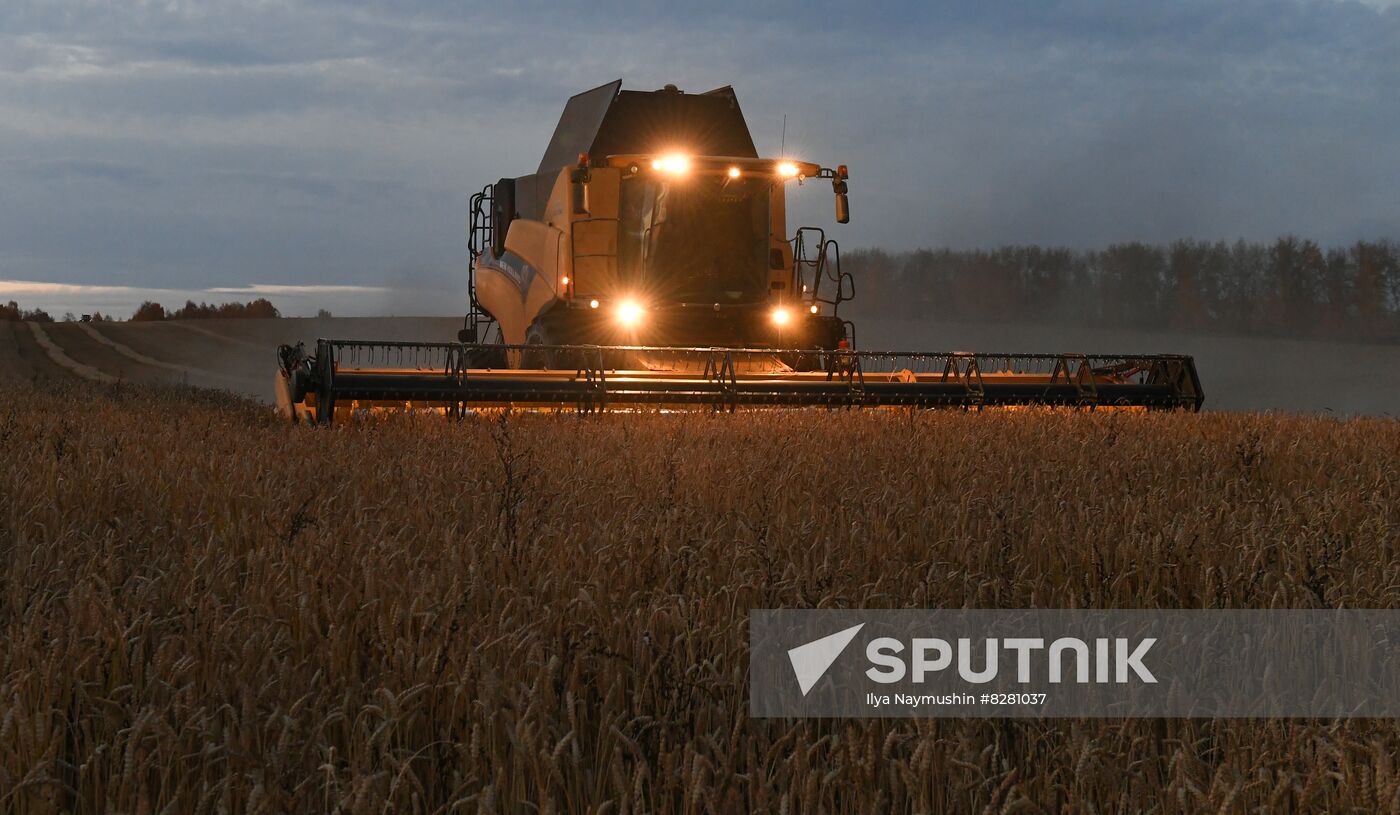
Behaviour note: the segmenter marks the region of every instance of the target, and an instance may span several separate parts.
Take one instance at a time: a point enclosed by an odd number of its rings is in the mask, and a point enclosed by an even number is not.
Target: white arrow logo
[[[804,698],[849,644],[864,624],[862,623],[792,649],[787,652]]]

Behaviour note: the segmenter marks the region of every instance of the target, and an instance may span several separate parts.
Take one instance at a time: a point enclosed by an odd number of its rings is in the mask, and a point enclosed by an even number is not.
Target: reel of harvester
[[[492,345],[453,343],[375,342],[321,339],[310,356],[301,344],[279,348],[278,405],[288,419],[326,424],[359,413],[390,409],[424,409],[459,417],[477,409],[497,407],[591,411],[637,409],[824,407],[984,408],[1035,405],[1080,408],[1199,409],[1204,399],[1192,357],[1181,355],[1120,355],[1042,354],[604,346]],[[503,359],[539,367],[499,368],[474,365],[472,361]]]

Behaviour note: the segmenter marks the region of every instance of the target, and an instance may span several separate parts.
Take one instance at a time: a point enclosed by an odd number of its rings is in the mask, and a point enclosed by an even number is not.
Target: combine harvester
[[[853,276],[841,270],[838,244],[819,228],[802,227],[788,238],[785,199],[791,186],[818,179],[832,183],[837,223],[849,222],[846,165],[829,168],[785,157],[760,159],[731,87],[690,95],[670,86],[655,92],[623,91],[619,80],[571,98],[536,173],[497,181],[471,199],[469,310],[457,342],[425,343],[319,339],[312,355],[301,344],[279,348],[278,402],[287,418],[324,424],[362,410],[432,408],[454,415],[489,406],[578,409],[773,406],[913,407],[1038,405],[1198,410],[1204,398],[1191,356],[1123,355],[890,352],[855,350],[853,324],[839,315],[840,305],[854,296]]]

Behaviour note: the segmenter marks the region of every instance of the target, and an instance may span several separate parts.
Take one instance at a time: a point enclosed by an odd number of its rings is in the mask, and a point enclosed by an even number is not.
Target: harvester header
[[[322,339],[312,354],[300,347],[279,348],[278,401],[288,417],[329,422],[339,413],[392,406],[429,407],[457,414],[482,405],[609,407],[837,405],[876,406],[1102,405],[1197,409],[1202,395],[1191,357],[1148,355],[886,353],[855,350],[855,327],[839,310],[855,293],[855,279],[841,268],[839,244],[820,227],[788,228],[786,197],[810,179],[831,183],[837,225],[849,222],[849,171],[789,156],[760,157],[731,87],[690,95],[671,85],[652,92],[623,90],[619,80],[576,95],[567,104],[535,173],[499,179],[471,197],[468,233],[468,309],[457,343],[416,344]]]

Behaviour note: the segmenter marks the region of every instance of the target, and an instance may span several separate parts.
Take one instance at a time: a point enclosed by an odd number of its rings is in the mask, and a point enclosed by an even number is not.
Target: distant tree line
[[[45,311],[41,309],[22,309],[16,301],[12,300],[0,307],[0,321],[54,322],[53,318]]]
[[[973,321],[1067,322],[1114,327],[1192,330],[1400,342],[1400,247],[1388,241],[1360,242],[1348,247],[1324,249],[1311,241],[1286,236],[1271,243],[1179,241],[1163,246],[1140,243],[1116,244],[1100,250],[1010,246],[988,251],[923,250],[895,253],[873,250],[852,251],[842,258],[843,269],[854,273],[858,296],[853,305],[861,313],[914,319],[933,318]]]
[[[160,304],[149,301],[143,302],[132,315],[131,321],[151,321],[173,319],[225,318],[277,318],[281,316],[277,308],[265,298],[259,298],[247,303],[226,303],[217,305],[188,301],[183,307],[168,312]],[[42,309],[24,309],[14,300],[0,306],[0,321],[54,322],[54,318]],[[102,322],[111,319],[98,312],[82,315],[81,322]],[[63,316],[65,323],[80,320],[70,312]],[[318,316],[330,317],[330,312],[323,309]]]
[[[186,319],[227,318],[277,318],[281,316],[277,308],[266,298],[259,298],[246,303],[233,302],[216,305],[189,301],[182,307],[168,312],[161,304],[149,301],[143,302],[132,315],[131,321],[150,321]]]
[[[12,300],[0,306],[0,321],[22,321],[46,323],[55,322],[54,318],[47,312],[41,308],[23,309],[16,301]],[[110,319],[97,312],[91,314],[84,314],[81,318],[83,322],[101,322]],[[73,313],[64,313],[63,322],[69,322],[79,321]]]

